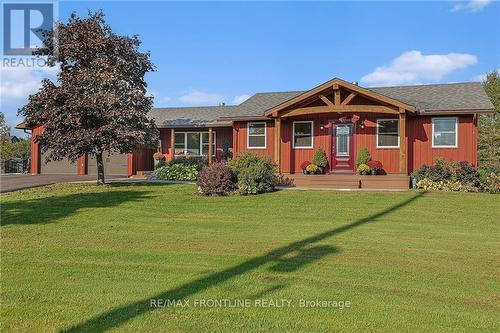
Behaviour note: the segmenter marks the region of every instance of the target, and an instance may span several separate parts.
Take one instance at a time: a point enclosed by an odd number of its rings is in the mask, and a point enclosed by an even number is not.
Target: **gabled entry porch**
[[[356,170],[355,159],[360,148],[372,149],[371,153],[384,164],[385,174],[407,174],[407,163],[406,117],[415,114],[415,108],[409,105],[339,79],[334,79],[323,84],[267,111],[266,115],[274,120],[274,158],[280,167],[281,172],[297,173],[302,171],[299,164],[311,160],[316,149],[323,148],[326,152],[329,163],[326,173],[345,173],[354,174]]]

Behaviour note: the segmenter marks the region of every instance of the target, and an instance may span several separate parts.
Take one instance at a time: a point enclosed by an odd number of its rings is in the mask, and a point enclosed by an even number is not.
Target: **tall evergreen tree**
[[[494,114],[484,115],[480,115],[478,122],[479,131],[478,132],[478,165],[481,170],[486,173],[493,172],[500,176],[500,73],[498,70],[494,70],[488,73],[483,83],[484,89],[492,102],[496,110]]]
[[[79,18],[74,12],[70,17],[68,23],[58,23],[53,31],[45,31],[43,47],[34,52],[39,56],[47,56],[49,65],[61,67],[55,83],[49,80],[43,80],[41,89],[30,97],[28,104],[19,110],[19,114],[25,117],[29,125],[44,124],[44,133],[33,139],[40,143],[42,152],[48,152],[47,160],[59,160],[66,158],[74,161],[85,154],[96,158],[98,171],[98,183],[104,183],[104,174],[103,153],[129,153],[141,145],[155,147],[158,140],[158,133],[153,120],[146,116],[152,106],[152,97],[145,96],[147,85],[143,76],[148,72],[155,70],[148,53],[139,52],[140,41],[137,35],[131,37],[116,35],[105,21],[103,12],[89,13],[88,18]]]

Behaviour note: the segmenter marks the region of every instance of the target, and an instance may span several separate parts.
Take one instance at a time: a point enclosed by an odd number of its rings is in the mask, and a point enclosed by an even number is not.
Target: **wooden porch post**
[[[406,137],[406,114],[404,109],[400,108],[399,118],[399,122],[400,144],[400,165],[399,169],[400,173],[405,174],[407,174],[407,160]]]
[[[208,161],[209,165],[211,165],[213,161],[213,156],[212,158],[213,152],[213,146],[212,148],[213,142],[213,132],[212,127],[209,127],[209,133],[208,131],[209,139],[208,145],[209,143],[208,152]]]
[[[171,154],[171,160],[173,161],[175,158],[175,132],[174,128],[171,128],[171,136],[170,140]]]
[[[278,172],[281,172],[280,158],[281,156],[281,118],[277,117],[276,119],[275,117],[275,127],[274,129],[275,133],[274,138],[275,136],[274,152],[275,158],[275,162],[278,166]]]

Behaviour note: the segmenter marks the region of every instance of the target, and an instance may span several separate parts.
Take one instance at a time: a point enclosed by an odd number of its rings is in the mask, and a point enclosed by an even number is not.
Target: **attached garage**
[[[103,159],[105,175],[117,175],[128,176],[128,154],[113,154],[103,153]],[[88,157],[88,166],[87,170],[89,175],[97,175],[97,160],[93,157]]]
[[[41,155],[40,164],[40,174],[70,174],[74,175],[78,174],[77,167],[77,162],[69,162],[66,158],[62,160],[56,161],[51,161],[47,163],[45,161],[45,157],[50,153],[48,152]]]

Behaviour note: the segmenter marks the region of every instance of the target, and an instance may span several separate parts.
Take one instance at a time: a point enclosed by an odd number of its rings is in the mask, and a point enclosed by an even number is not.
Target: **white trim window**
[[[209,132],[175,132],[175,139],[174,152],[176,156],[185,156],[200,157],[208,155],[209,139]],[[217,155],[216,154],[216,133],[217,132],[213,131],[213,144],[212,142],[213,150],[213,156]]]
[[[248,122],[247,125],[247,149],[266,149],[267,145],[267,126],[266,122]]]
[[[376,148],[400,148],[399,119],[377,119],[376,144]]]
[[[308,149],[313,148],[314,134],[314,121],[293,121],[293,139],[292,143],[294,149]]]
[[[432,118],[432,148],[456,148],[458,144],[458,117],[440,117],[438,118]]]

